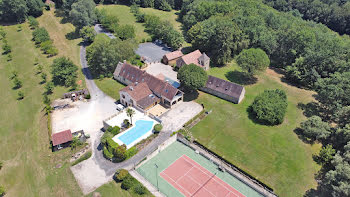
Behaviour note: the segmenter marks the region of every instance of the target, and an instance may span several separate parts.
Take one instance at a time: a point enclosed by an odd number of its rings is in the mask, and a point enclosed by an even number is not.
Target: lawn
[[[121,183],[117,183],[114,181],[112,181],[98,188],[95,192],[99,192],[103,197],[114,197],[118,196],[127,197],[149,197],[153,196],[151,194],[139,195],[137,194],[133,191],[128,191],[121,189]],[[87,195],[90,197],[92,197],[93,193],[89,194],[91,195]]]
[[[143,30],[145,30],[144,25],[143,23],[138,23],[136,22],[136,18],[134,16],[130,11],[130,7],[129,7],[125,5],[100,5],[99,4],[98,9],[106,9],[107,13],[111,15],[115,16],[119,19],[119,23],[120,25],[127,24],[134,25],[135,28],[136,40],[140,42],[144,39],[148,39],[151,37]],[[177,11],[171,10],[173,11],[167,12],[163,11],[154,9],[152,8],[140,8],[141,11],[147,14],[150,14],[155,15],[160,17],[164,20],[168,20],[176,29],[180,31],[181,24],[177,20]]]
[[[191,130],[195,138],[209,148],[273,188],[278,195],[291,197],[302,196],[306,190],[316,186],[314,175],[320,168],[312,159],[312,155],[319,151],[321,145],[317,144],[312,146],[301,141],[293,131],[305,118],[300,110],[297,106],[298,102],[306,103],[312,100],[312,92],[296,88],[280,81],[280,75],[269,69],[268,71],[260,76],[257,83],[245,86],[246,90],[246,95],[244,100],[239,104],[234,104],[226,101],[214,96],[201,92],[196,100],[199,103],[203,103],[207,110],[212,110],[212,113],[195,126]],[[286,91],[288,98],[288,109],[284,122],[278,126],[265,126],[254,123],[248,116],[247,109],[252,102],[256,95],[262,92],[266,89],[274,89],[279,88]],[[230,65],[222,68],[211,68],[207,73],[221,78],[239,82],[240,73],[235,62]]]
[[[124,85],[111,78],[104,78],[102,79],[98,79],[94,80],[96,85],[105,93],[116,100],[119,100],[119,90],[125,87]]]

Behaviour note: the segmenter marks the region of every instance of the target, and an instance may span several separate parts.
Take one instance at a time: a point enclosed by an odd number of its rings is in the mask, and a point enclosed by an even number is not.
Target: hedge
[[[129,175],[125,177],[123,181],[122,180],[121,188],[125,190],[128,190],[136,185],[139,182],[136,179],[129,174]]]
[[[89,151],[87,152],[82,156],[78,159],[72,163],[72,166],[76,165],[81,162],[88,159],[92,156],[92,151]]]
[[[147,190],[142,184],[139,183],[135,185],[134,188],[135,193],[139,194],[140,195],[146,194]]]
[[[109,152],[107,148],[106,147],[105,145],[103,149],[103,154],[107,159],[112,160],[113,158],[113,154]]]
[[[156,124],[154,127],[155,132],[158,133],[162,130],[163,126],[160,124]]]
[[[113,152],[113,150],[114,150],[119,146],[118,143],[117,143],[111,138],[107,138],[106,143],[107,148],[109,152]]]
[[[120,170],[115,173],[115,180],[120,182],[124,180],[128,175],[129,177],[129,172],[127,170],[123,169]]]

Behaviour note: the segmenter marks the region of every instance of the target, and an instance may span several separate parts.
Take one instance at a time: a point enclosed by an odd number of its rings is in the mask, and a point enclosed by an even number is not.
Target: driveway
[[[114,35],[107,30],[100,24],[96,24],[94,27],[94,29],[98,35],[99,34],[101,33],[105,34],[112,39],[116,38]]]

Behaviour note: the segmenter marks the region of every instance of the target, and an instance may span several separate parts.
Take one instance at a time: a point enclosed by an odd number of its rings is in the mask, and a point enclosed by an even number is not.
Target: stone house
[[[56,151],[69,146],[73,138],[71,131],[72,130],[66,130],[56,133],[52,134],[51,139],[52,143],[52,147],[53,151]]]
[[[120,99],[121,103],[127,106],[132,106],[142,111],[146,111],[150,108],[159,103],[165,106],[170,108],[177,103],[183,101],[183,92],[167,82],[145,72],[136,67],[126,63],[126,62],[123,63],[119,62],[113,74],[115,79],[124,84],[128,86],[119,91],[120,95]]]
[[[203,54],[198,50],[197,50],[187,54],[176,60],[176,66],[179,68],[183,66],[183,65],[194,64],[204,69],[204,70],[208,70],[210,65],[210,59],[204,52]]]
[[[177,60],[183,56],[183,53],[180,51],[173,51],[175,52],[168,53],[163,56],[162,62],[165,64],[171,65],[175,65]]]
[[[201,90],[208,93],[224,99],[232,102],[237,104],[241,102],[243,99],[245,95],[245,88],[242,86],[222,79],[209,75],[208,80],[205,86],[200,89]]]

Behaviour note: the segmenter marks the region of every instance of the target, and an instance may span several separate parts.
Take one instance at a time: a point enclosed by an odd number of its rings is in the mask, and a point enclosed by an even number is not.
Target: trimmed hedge
[[[135,185],[133,189],[134,189],[134,192],[140,195],[146,194],[147,190],[146,187],[145,187],[141,184],[139,183]]]
[[[105,145],[103,148],[103,154],[107,159],[112,160],[113,158],[113,154],[109,152],[107,148],[106,147]]]
[[[124,180],[128,175],[129,177],[129,172],[127,170],[123,169],[119,170],[115,173],[115,180],[120,182]]]
[[[129,175],[125,177],[123,181],[122,180],[121,188],[125,190],[128,190],[136,185],[139,182],[136,179],[129,174]]]
[[[89,151],[87,152],[82,156],[78,159],[72,163],[72,166],[76,165],[81,162],[88,159],[92,156],[92,151]]]
[[[155,133],[159,133],[162,129],[164,127],[160,124],[156,124],[154,127]]]

